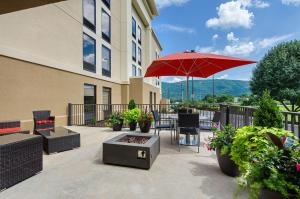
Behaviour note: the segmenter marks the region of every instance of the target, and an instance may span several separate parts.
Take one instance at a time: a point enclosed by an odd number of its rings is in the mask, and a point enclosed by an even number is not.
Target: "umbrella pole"
[[[189,99],[189,76],[187,76],[186,90],[186,97],[188,101]]]

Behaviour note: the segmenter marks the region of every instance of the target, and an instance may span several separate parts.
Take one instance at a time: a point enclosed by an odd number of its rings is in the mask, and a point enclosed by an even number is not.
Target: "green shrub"
[[[135,109],[136,108],[136,104],[134,100],[132,98],[129,102],[128,107],[129,110]]]
[[[236,130],[230,125],[227,126],[223,129],[225,130],[215,130],[216,136],[210,139],[209,142],[209,147],[213,149],[217,149],[217,148],[221,150],[221,153],[222,155],[229,154],[231,150],[231,146],[233,141],[233,139],[236,133]]]
[[[255,126],[268,127],[282,128],[283,124],[283,117],[278,106],[277,105],[276,101],[273,100],[270,95],[269,91],[265,91],[262,97],[259,102],[259,106],[257,110],[254,113],[254,124]]]
[[[114,124],[119,124],[123,123],[124,117],[123,119],[123,114],[119,112],[113,112],[110,116],[107,122],[108,125],[111,126],[116,125]]]
[[[133,123],[137,122],[138,118],[139,118],[141,113],[140,109],[136,108],[129,110],[123,113],[125,114],[123,114],[124,116],[125,121],[129,124],[129,123]]]

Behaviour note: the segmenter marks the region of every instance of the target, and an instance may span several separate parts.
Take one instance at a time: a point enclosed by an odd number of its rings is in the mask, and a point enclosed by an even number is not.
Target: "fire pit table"
[[[112,164],[132,167],[144,169],[150,169],[150,168],[160,151],[160,140],[159,136],[147,134],[142,134],[126,133],[115,137],[107,141],[103,142],[103,162],[106,164]]]

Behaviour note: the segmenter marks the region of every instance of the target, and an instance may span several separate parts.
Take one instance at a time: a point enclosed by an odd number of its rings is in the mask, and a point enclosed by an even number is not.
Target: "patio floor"
[[[161,132],[161,152],[152,166],[151,170],[143,170],[118,166],[104,165],[102,162],[102,142],[119,134],[106,128],[76,127],[68,127],[81,134],[81,147],[75,150],[49,155],[44,155],[44,167],[42,172],[0,193],[1,199],[75,199],[116,199],[130,199],[139,198],[163,199],[167,198],[172,199],[182,198],[191,199],[232,199],[237,187],[235,180],[222,174],[218,166],[214,153],[208,151],[201,146],[200,153],[196,153],[198,147],[183,147],[180,153],[176,145],[170,145],[170,135],[168,131]],[[207,132],[202,134],[202,138],[206,137],[211,133]],[[238,198],[247,198],[245,193]]]

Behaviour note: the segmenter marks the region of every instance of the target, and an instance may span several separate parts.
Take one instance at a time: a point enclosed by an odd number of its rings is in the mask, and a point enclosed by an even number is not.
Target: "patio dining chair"
[[[177,131],[176,138],[177,136],[178,148],[180,152],[181,139],[180,135],[183,134],[186,136],[185,141],[186,142],[185,145],[189,145],[198,146],[198,152],[199,154],[200,142],[200,128],[199,113],[195,113],[197,114],[178,114],[178,119],[177,128],[176,133]],[[194,142],[192,143],[188,143],[188,141],[191,135],[194,137]],[[197,136],[197,141],[195,141],[196,139],[196,134]]]
[[[158,132],[158,136],[160,135],[160,131],[163,130],[170,130],[171,136],[171,145],[173,142],[173,129],[175,133],[175,126],[172,119],[165,118],[161,118],[158,112],[158,111],[154,110],[156,111],[150,111],[152,112],[155,124],[154,129],[155,127],[155,131],[154,133],[156,136],[156,131]]]

